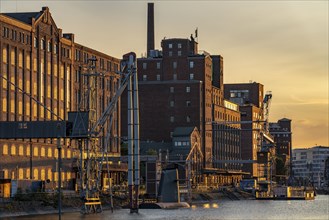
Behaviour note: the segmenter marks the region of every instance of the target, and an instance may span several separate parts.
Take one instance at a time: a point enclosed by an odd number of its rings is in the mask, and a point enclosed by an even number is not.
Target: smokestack
[[[150,57],[150,51],[153,50],[154,50],[154,3],[148,3],[148,12],[147,29],[147,57]]]

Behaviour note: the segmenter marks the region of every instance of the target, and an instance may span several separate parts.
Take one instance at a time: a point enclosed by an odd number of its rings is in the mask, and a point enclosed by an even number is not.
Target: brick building
[[[219,159],[240,159],[240,140],[238,133],[241,125],[225,125],[227,135],[225,137],[219,133],[223,131],[224,122],[228,120],[240,121],[240,116],[237,104],[227,102],[228,107],[224,105],[223,88],[223,58],[219,55],[212,55],[204,51],[200,52],[198,49],[198,43],[192,36],[189,38],[180,38],[162,39],[161,44],[162,50],[154,50],[154,28],[148,26],[148,57],[145,57],[137,59],[139,87],[140,115],[140,139],[145,141],[170,142],[175,128],[180,127],[195,127],[199,130],[201,138],[201,147],[204,158],[203,160],[206,168],[222,168],[226,165],[220,163]],[[124,94],[122,101],[122,124],[128,123],[126,113],[127,105]],[[227,164],[227,168],[239,170],[241,165],[237,164]],[[122,136],[127,136],[127,130],[122,127]],[[153,19],[153,10],[149,10],[149,19]],[[154,8],[152,2],[150,7]],[[148,22],[149,25],[155,22]]]
[[[274,138],[274,139],[276,146],[276,156],[283,160],[283,162],[287,168],[287,174],[290,174],[291,170],[291,164],[290,166],[291,161],[292,147],[292,137],[291,124],[291,120],[286,118],[282,118],[276,122],[269,123],[269,129],[270,133]]]
[[[77,111],[84,79],[83,75],[89,58],[96,58],[96,71],[104,74],[105,76],[97,80],[97,115],[101,113],[111,99],[118,85],[119,76],[115,72],[118,68],[120,60],[74,42],[74,34],[63,34],[61,29],[56,24],[52,17],[48,7],[43,7],[40,12],[22,13],[0,13],[0,22],[1,39],[0,48],[1,53],[0,62],[1,76],[0,83],[1,87],[0,92],[0,121],[30,121],[67,120],[68,111]],[[58,155],[55,139],[24,139],[22,140],[0,140],[0,149],[1,159],[0,163],[1,179],[33,180],[50,180],[49,188],[54,187],[58,178],[56,171],[56,162]],[[62,181],[65,186],[72,187],[76,175],[72,170],[78,155],[75,141],[65,140],[62,147],[63,163]],[[112,130],[112,136],[110,148],[113,155],[120,155],[120,112],[118,108]],[[45,105],[51,112],[46,110]]]
[[[260,137],[258,129],[260,129],[261,123],[251,123],[254,121],[263,120],[262,116],[263,98],[264,96],[263,85],[259,83],[254,82],[252,83],[226,84],[224,86],[224,97],[229,100],[235,103],[239,104],[239,108],[241,113],[241,156],[243,160],[257,160],[257,153],[260,148]],[[258,167],[257,163],[245,163],[242,170],[250,173],[250,177],[258,177]]]

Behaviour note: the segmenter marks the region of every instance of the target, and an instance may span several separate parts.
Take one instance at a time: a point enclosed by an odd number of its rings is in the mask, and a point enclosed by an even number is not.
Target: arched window
[[[64,158],[65,158],[65,151],[62,147],[61,152],[61,157]]]
[[[31,151],[30,153],[31,150],[31,147],[29,146],[27,146],[26,149],[26,156],[30,156],[31,155]]]
[[[41,180],[46,180],[46,174],[45,169],[41,169]]]
[[[18,173],[18,179],[24,179],[24,172],[23,168],[19,168]]]
[[[52,157],[52,148],[50,147],[49,146],[47,156],[50,157]]]
[[[30,179],[31,178],[30,174],[31,176],[30,172],[30,168],[27,168],[26,171],[26,179]]]
[[[53,178],[52,177],[52,172],[51,168],[48,168],[48,172],[47,170],[48,174],[47,172],[47,177],[51,182]]]
[[[11,155],[16,155],[16,147],[13,143],[11,146]]]
[[[9,145],[5,144],[3,146],[3,155],[8,155],[8,146]]]
[[[34,147],[33,150],[33,156],[36,156],[37,158],[38,154],[38,147]]]
[[[68,149],[67,152],[67,158],[70,159],[71,157],[71,150]]]
[[[38,170],[36,167],[33,171],[33,178],[34,180],[38,180],[39,176]]]
[[[41,157],[45,157],[45,148],[43,147],[41,147],[40,157],[41,155]]]
[[[57,158],[58,158],[58,150],[56,148],[54,151],[54,157]]]
[[[19,149],[18,154],[19,156],[23,156],[24,154],[24,148],[22,144],[20,146],[19,144]]]

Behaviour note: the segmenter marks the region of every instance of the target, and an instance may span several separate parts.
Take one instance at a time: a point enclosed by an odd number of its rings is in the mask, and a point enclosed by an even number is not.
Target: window
[[[194,61],[190,61],[189,66],[190,68],[194,68]]]
[[[3,146],[3,155],[8,155],[8,146],[9,145],[5,144]]]
[[[172,51],[169,51],[169,54],[167,55],[172,56]]]
[[[37,180],[38,178],[38,170],[36,167],[33,171],[33,179]]]
[[[186,101],[186,107],[190,107],[191,105],[191,101],[187,100],[189,101]]]
[[[54,54],[57,54],[58,52],[58,45],[56,44],[54,44]]]
[[[46,174],[45,169],[41,169],[41,180],[44,180],[42,181],[46,180]]]
[[[176,69],[177,67],[177,62],[175,60],[173,63],[173,69]]]
[[[190,78],[188,79],[193,80],[194,78],[194,74],[190,74]]]
[[[190,120],[190,116],[186,116],[186,122],[188,122],[189,124]]]
[[[182,44],[180,43],[179,42],[177,46],[179,47],[177,48],[182,48]]]
[[[50,52],[51,52],[52,47],[51,42],[52,41],[48,41],[47,46],[47,51]]]
[[[51,168],[48,168],[47,174],[47,178],[51,181],[52,181],[52,172]]]
[[[19,168],[18,173],[18,179],[24,179],[23,170],[22,168]]]
[[[174,101],[170,101],[170,107],[174,107]]]
[[[67,158],[70,159],[72,157],[71,152],[72,151],[68,149],[67,152]]]
[[[177,80],[177,74],[173,74],[173,80]]]
[[[143,63],[143,69],[147,69],[147,63]]]
[[[24,149],[23,145],[19,145],[18,155],[21,156],[25,155],[24,154]]]
[[[147,75],[143,75],[143,81],[147,81]]]
[[[26,156],[30,156],[30,155],[31,151],[30,153],[31,149],[30,146],[27,146],[26,149]]]
[[[37,158],[38,154],[38,147],[34,147],[33,150],[33,156],[36,156]]]
[[[174,120],[174,116],[170,116],[170,122],[172,122],[173,124]]]
[[[170,93],[174,93],[174,87],[170,87]]]
[[[38,46],[38,41],[36,37],[34,37],[34,48],[37,48]]]
[[[178,56],[181,56],[182,55],[182,51],[178,51]]]
[[[168,47],[171,49],[173,46],[171,42],[169,45],[168,43]]]
[[[30,170],[28,167],[26,170],[26,178],[29,179],[30,179],[31,175]]]
[[[7,106],[8,108],[7,103],[7,97],[4,97],[2,100],[2,105],[3,109],[2,107],[3,112],[7,112]]]
[[[157,62],[157,69],[160,69],[161,67],[161,63],[159,62]]]
[[[190,87],[188,85],[186,88],[186,92],[189,93],[190,91]]]
[[[40,43],[42,44],[40,45],[42,50],[46,49],[45,48],[45,42],[44,38],[42,38]]]
[[[13,143],[13,145],[11,145],[11,155],[16,155],[16,147]]]
[[[160,81],[160,74],[157,74],[156,78],[157,76],[157,81]]]
[[[41,149],[40,155],[41,157],[45,157],[45,148],[43,146]]]
[[[47,154],[47,157],[52,157],[52,148],[48,148],[47,152],[48,150]]]

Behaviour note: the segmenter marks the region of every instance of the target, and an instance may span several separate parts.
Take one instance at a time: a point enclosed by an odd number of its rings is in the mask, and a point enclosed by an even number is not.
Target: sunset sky
[[[160,50],[160,43],[163,38],[188,38],[198,27],[198,35],[199,49],[204,50],[212,54],[221,54],[224,59],[224,83],[246,83],[255,81],[265,85],[265,91],[272,91],[273,97],[270,112],[270,120],[274,122],[284,117],[292,119],[293,147],[311,147],[315,145],[329,146],[328,129],[328,59],[328,25],[328,17],[329,5],[327,0],[321,1],[164,1],[155,1],[155,47]],[[63,33],[74,33],[76,42],[118,58],[130,51],[134,51],[139,57],[146,52],[146,37],[147,1],[63,1],[28,1],[0,0],[0,12],[31,12],[40,11],[43,6],[48,6],[53,17],[58,27],[63,29]]]

